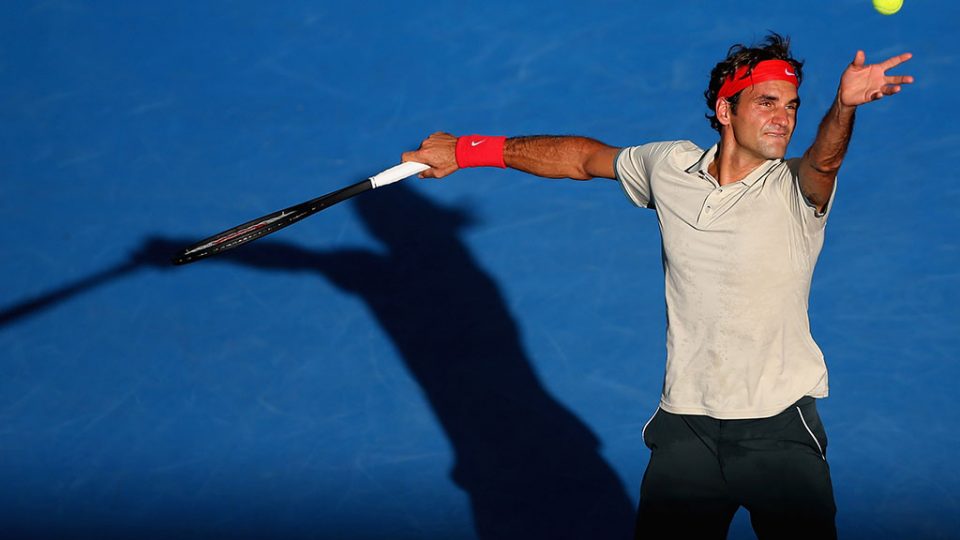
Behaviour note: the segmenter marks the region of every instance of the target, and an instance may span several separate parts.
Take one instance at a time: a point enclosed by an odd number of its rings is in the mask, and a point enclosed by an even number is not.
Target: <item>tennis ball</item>
[[[897,13],[901,8],[903,4],[903,0],[873,0],[873,5],[876,11],[884,15],[891,15]]]

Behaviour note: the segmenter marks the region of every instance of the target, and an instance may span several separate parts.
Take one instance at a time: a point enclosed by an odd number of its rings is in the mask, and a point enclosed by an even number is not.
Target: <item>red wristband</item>
[[[460,168],[491,166],[502,168],[506,167],[503,154],[506,136],[491,136],[470,135],[458,137],[455,154],[457,163]]]

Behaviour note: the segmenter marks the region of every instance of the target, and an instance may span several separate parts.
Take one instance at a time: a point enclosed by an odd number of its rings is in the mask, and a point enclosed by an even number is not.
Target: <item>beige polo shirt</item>
[[[820,350],[811,336],[807,311],[812,273],[823,243],[826,212],[820,215],[800,192],[797,173],[798,159],[767,161],[742,180],[722,187],[707,171],[717,152],[717,145],[705,151],[688,141],[651,143],[622,150],[615,161],[617,179],[634,205],[655,209],[661,231],[667,317],[667,363],[661,401],[662,409],[677,414],[699,414],[721,419],[761,418],[775,415],[805,395],[824,398],[828,393],[827,370]]]

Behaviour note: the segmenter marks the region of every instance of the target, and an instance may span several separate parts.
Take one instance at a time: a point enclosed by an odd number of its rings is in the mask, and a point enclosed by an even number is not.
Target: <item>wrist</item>
[[[490,166],[502,168],[506,167],[503,156],[506,137],[500,136],[470,135],[459,137],[456,144],[455,157],[459,168]]]

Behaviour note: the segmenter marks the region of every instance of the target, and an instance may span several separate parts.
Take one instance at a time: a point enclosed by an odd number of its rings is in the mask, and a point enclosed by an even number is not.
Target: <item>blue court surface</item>
[[[671,2],[147,2],[7,1],[0,8],[0,246],[0,351],[0,537],[450,539],[628,537],[648,452],[640,429],[657,406],[665,360],[663,283],[656,215],[631,205],[615,182],[546,180],[497,169],[467,169],[441,181],[406,181],[353,199],[228,255],[174,268],[168,258],[186,244],[268,212],[338,189],[393,165],[431,132],[502,134],[583,134],[619,146],[682,138],[713,145],[702,94],[711,69],[733,43],[758,41],[771,29],[792,37],[796,55],[806,61],[800,118],[789,155],[802,154],[833,97],[842,71],[861,47],[872,62],[909,50],[916,56],[895,72],[917,77],[901,94],[861,108],[810,296],[811,325],[830,368],[831,397],[822,401],[841,538],[960,538],[960,364],[960,195],[956,33],[960,3],[912,0],[894,17],[876,14],[868,0]],[[745,510],[731,527],[730,538],[754,538]]]

